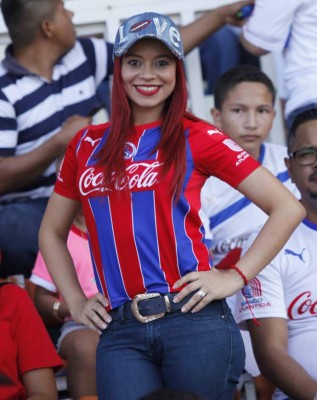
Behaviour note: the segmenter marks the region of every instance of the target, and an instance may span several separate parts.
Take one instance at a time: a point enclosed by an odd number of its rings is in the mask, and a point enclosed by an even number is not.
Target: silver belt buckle
[[[139,301],[140,301],[157,297],[161,297],[161,293],[145,293],[143,294],[139,294],[134,297],[131,304],[131,309],[134,316],[139,322],[143,323],[147,323],[157,319],[161,318],[166,314],[164,313],[156,314],[148,316],[142,316],[139,311],[138,305]],[[170,306],[168,297],[164,295],[164,299],[167,306],[167,309],[170,310]]]

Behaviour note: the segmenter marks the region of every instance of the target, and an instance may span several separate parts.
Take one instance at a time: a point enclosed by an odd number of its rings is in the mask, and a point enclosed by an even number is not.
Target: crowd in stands
[[[317,400],[317,364],[311,353],[316,346],[317,279],[315,246],[317,226],[317,5],[314,0],[251,0],[239,1],[207,12],[190,24],[178,28],[158,14],[144,14],[122,26],[114,43],[98,38],[77,38],[72,19],[74,14],[66,9],[62,0],[1,0],[1,9],[11,40],[0,66],[0,341],[0,399],[54,400],[58,398],[55,380],[56,372],[66,367],[68,396],[73,399],[118,400],[124,397],[139,400],[193,400],[240,399],[242,395],[236,388],[243,370],[252,376],[258,400]],[[145,191],[131,191],[132,216],[124,193],[106,200],[87,203],[75,189],[80,170],[86,168],[76,158],[90,166],[81,190],[99,191],[99,185],[118,188],[125,178],[122,166],[142,149],[151,159],[156,152],[170,155],[164,160],[169,167],[177,160],[174,176],[168,168],[161,171],[163,184],[153,204]],[[193,314],[176,323],[169,315],[163,319],[170,322],[172,335],[166,332],[166,353],[157,344],[144,368],[127,349],[140,344],[144,325],[135,320],[135,312],[145,321],[141,311],[128,307],[135,293],[168,292],[164,299],[167,314]],[[155,51],[161,70],[175,64],[176,88],[151,111],[132,93],[118,71],[119,60],[136,68],[136,63],[146,66]],[[185,55],[199,45],[206,94],[213,94],[212,124],[201,121],[177,107],[172,98],[182,80],[181,66]],[[287,146],[267,142],[275,116],[275,100],[279,94],[270,78],[261,69],[260,57],[269,52],[280,52],[283,57],[283,68]],[[224,363],[229,347],[224,328],[220,342],[214,326],[191,323],[201,313],[206,320],[224,318],[235,339],[232,364]],[[166,122],[159,135],[157,120],[168,121],[176,133],[184,123],[190,138],[186,144],[193,159],[185,165],[182,139],[171,140]],[[153,43],[131,33],[145,31],[139,24],[152,19],[160,34]],[[105,108],[112,122],[94,129],[93,116],[101,108]],[[154,358],[167,378],[162,385],[157,383],[156,371],[150,369]],[[252,15],[243,21],[236,15],[244,5],[254,5]],[[143,264],[159,266],[162,261],[170,266],[162,271],[143,270]],[[103,164],[104,183],[93,172],[96,162]],[[167,205],[174,203],[178,218],[169,220]],[[111,275],[103,266],[102,257],[117,267]],[[157,248],[147,245],[155,225]],[[162,207],[154,223],[150,217],[151,207]],[[152,140],[145,148],[139,125]],[[147,83],[138,90],[143,96],[154,88]],[[115,183],[107,171],[112,167],[118,177]],[[178,98],[178,104],[187,104],[183,91]],[[168,48],[176,62],[161,54]],[[173,122],[168,113],[177,114],[183,117]],[[225,151],[218,146],[224,136],[227,147]],[[128,136],[131,148],[120,146]],[[165,25],[171,28],[169,38],[164,36]],[[196,181],[185,174],[191,167]],[[195,335],[202,339],[189,342],[188,337]],[[120,329],[126,322],[128,326],[125,335]],[[178,266],[179,276],[172,269],[173,263]],[[124,102],[123,87],[130,101]],[[113,75],[113,92],[108,85]],[[108,221],[111,233],[101,220]],[[175,237],[169,236],[172,223]],[[177,262],[169,255],[177,252]],[[130,263],[130,273],[123,268]],[[124,152],[124,161],[117,156]]]

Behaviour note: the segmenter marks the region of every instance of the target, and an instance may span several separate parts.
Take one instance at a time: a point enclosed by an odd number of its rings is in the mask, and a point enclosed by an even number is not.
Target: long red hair
[[[186,157],[185,138],[183,126],[183,118],[185,116],[193,120],[200,120],[186,111],[187,101],[188,97],[184,67],[182,62],[176,59],[176,81],[174,91],[166,101],[164,108],[165,113],[161,129],[161,138],[157,146],[153,152],[160,149],[164,155],[163,176],[173,165],[174,173],[171,189],[176,192],[176,199],[180,194],[182,185],[184,178],[186,166]],[[133,122],[129,100],[124,89],[121,72],[121,67],[122,59],[115,56],[114,65],[112,96],[112,107],[110,129],[107,139],[98,154],[97,158],[104,168],[104,181],[106,186],[110,183],[115,175],[115,182],[120,183],[127,179],[125,168],[124,155],[124,145],[129,135],[133,130]]]

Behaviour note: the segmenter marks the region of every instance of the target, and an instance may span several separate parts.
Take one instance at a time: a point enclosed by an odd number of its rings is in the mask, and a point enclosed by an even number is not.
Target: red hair
[[[166,101],[164,108],[165,115],[161,129],[161,138],[157,146],[153,152],[160,149],[164,156],[164,163],[162,173],[166,174],[173,165],[174,171],[171,189],[176,192],[176,199],[180,194],[186,168],[186,159],[185,136],[183,126],[183,120],[184,116],[194,120],[198,119],[186,111],[187,101],[188,97],[183,63],[176,58],[176,81],[174,91]],[[121,72],[121,58],[115,57],[114,64],[112,95],[112,106],[110,130],[107,138],[97,157],[100,162],[104,167],[105,186],[111,183],[114,171],[115,182],[119,183],[127,179],[125,168],[124,155],[124,145],[129,135],[133,130],[133,123],[130,106],[123,84]]]

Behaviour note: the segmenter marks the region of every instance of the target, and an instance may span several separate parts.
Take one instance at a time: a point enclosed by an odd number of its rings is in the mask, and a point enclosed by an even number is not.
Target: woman
[[[119,28],[114,47],[114,69],[111,122],[81,130],[69,146],[40,230],[40,247],[47,265],[74,318],[101,333],[97,351],[97,382],[99,399],[120,400],[125,399],[134,400],[160,388],[179,389],[195,393],[209,399],[231,399],[244,364],[244,352],[240,334],[224,299],[240,289],[272,259],[303,217],[304,211],[295,198],[269,173],[236,144],[216,128],[186,112],[187,96],[183,62],[184,58],[180,34],[176,26],[168,17],[153,13],[144,13],[128,19]],[[215,175],[235,187],[270,215],[268,220],[251,248],[239,262],[227,271],[218,271],[210,266],[207,247],[203,244],[203,229],[198,213],[200,206],[200,190],[209,175]],[[66,244],[68,228],[82,203],[89,235],[96,280],[100,293],[88,301],[81,291]]]

